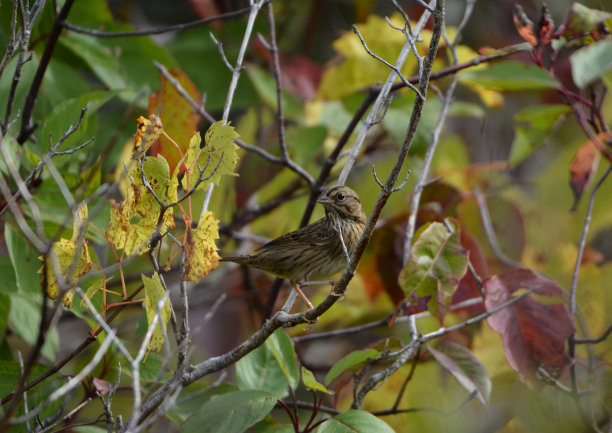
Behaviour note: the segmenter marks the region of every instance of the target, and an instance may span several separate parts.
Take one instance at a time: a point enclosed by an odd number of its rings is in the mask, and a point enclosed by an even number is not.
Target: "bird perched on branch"
[[[247,255],[222,257],[221,261],[229,261],[263,270],[280,277],[289,279],[294,289],[311,310],[312,305],[299,287],[307,284],[336,283],[332,281],[317,281],[331,276],[344,269],[364,229],[366,218],[360,199],[353,190],[345,186],[337,186],[329,189],[316,201],[325,207],[325,217],[307,226],[279,237],[262,246],[252,253]]]

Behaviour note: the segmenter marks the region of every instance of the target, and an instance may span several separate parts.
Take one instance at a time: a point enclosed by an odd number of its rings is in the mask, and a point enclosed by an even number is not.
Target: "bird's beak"
[[[317,203],[326,204],[330,204],[331,202],[331,201],[326,194],[325,192],[323,195],[321,195],[317,201]]]

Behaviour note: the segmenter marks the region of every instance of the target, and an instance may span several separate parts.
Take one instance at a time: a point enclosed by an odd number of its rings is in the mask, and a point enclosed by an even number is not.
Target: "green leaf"
[[[242,390],[262,390],[279,398],[285,397],[288,393],[288,382],[279,364],[268,346],[264,344],[251,352],[245,356],[236,363],[236,380],[238,387]]]
[[[79,129],[72,134],[65,141],[59,150],[65,150],[79,145],[83,142],[95,136],[95,128],[88,128],[90,120],[96,119],[91,117],[98,109],[119,92],[115,91],[96,91],[80,95],[81,96],[75,98],[64,100],[61,104],[57,105],[45,120],[43,124],[39,138],[41,140],[40,149],[41,154],[45,153],[51,136],[51,141],[53,145],[66,133],[71,126],[76,125],[82,109],[87,108],[84,118]]]
[[[11,304],[11,298],[8,294],[4,293],[0,293],[0,340],[1,342],[4,338],[8,322],[8,317],[10,312]]]
[[[401,271],[397,281],[407,296],[414,292],[420,297],[430,296],[427,309],[435,315],[439,314],[439,305],[448,306],[454,292],[467,269],[467,251],[461,246],[457,225],[453,222],[448,220],[452,232],[443,223],[437,222],[430,223],[422,232],[412,247],[409,260]]]
[[[242,433],[261,420],[271,411],[276,403],[277,398],[264,391],[258,390],[247,390],[227,393],[213,398],[202,406],[201,410],[187,420],[181,427],[181,432],[186,433]]]
[[[575,83],[578,87],[583,88],[598,79],[612,68],[612,40],[601,40],[596,43],[587,46],[578,50],[572,54],[570,58],[572,74]]]
[[[15,294],[11,296],[11,306],[8,318],[8,326],[13,332],[21,337],[30,345],[34,345],[37,340],[41,318],[40,313],[40,307],[41,297],[30,294],[25,295],[19,294]],[[55,328],[48,330],[42,349],[42,354],[50,360],[55,360],[59,346],[59,340],[57,330]]]
[[[272,353],[284,374],[290,387],[295,390],[297,387],[299,379],[299,374],[294,349],[291,340],[283,330],[279,328],[267,339],[265,344]]]
[[[4,234],[7,247],[16,278],[17,287],[21,293],[28,294],[40,294],[41,289],[40,278],[38,271],[40,263],[34,250],[20,234],[8,224],[5,224],[5,229]],[[13,291],[8,286],[7,291]]]
[[[205,172],[207,177],[216,169],[213,175],[208,179],[200,184],[198,188],[203,189],[211,183],[218,184],[222,175],[235,175],[235,168],[238,161],[237,148],[233,140],[239,136],[235,131],[233,126],[228,125],[223,125],[223,121],[218,121],[210,126],[205,135],[205,145],[201,148],[201,138],[199,133],[194,134],[190,141],[188,149],[185,157],[185,164],[190,172],[189,176],[185,175],[182,181],[183,188],[187,191],[192,188],[195,184],[199,176],[198,164],[202,170],[209,164]]]
[[[395,433],[393,429],[385,422],[368,412],[360,410],[351,410],[337,415],[321,424],[315,432],[319,433]]]
[[[142,279],[145,289],[145,306],[148,325],[150,326],[158,310],[158,303],[166,294],[159,276],[156,271],[151,278],[148,277],[142,273]],[[150,351],[155,350],[160,351],[164,341],[164,337],[167,323],[170,319],[171,313],[170,300],[166,298],[160,312],[158,320],[152,337],[146,350]]]
[[[456,343],[449,341],[442,341],[434,348],[427,345],[429,351],[440,364],[456,379],[458,383],[470,393],[475,392],[477,398],[481,401],[484,406],[488,405],[491,393],[491,381],[484,366],[469,349]]]
[[[277,110],[277,103],[276,82],[273,76],[259,67],[252,65],[247,68],[248,75],[255,89],[263,101],[269,105],[275,110]],[[283,109],[285,116],[288,118],[299,122],[303,118],[302,107],[293,96],[283,91],[282,95]]]
[[[0,256],[0,275],[2,275],[2,278],[0,278],[0,292],[8,294],[17,293],[18,291],[17,283],[15,274],[11,260],[11,258],[7,256]]]
[[[301,368],[302,380],[306,388],[316,391],[320,391],[329,394],[333,394],[333,392],[328,389],[322,384],[317,381],[312,372],[303,366]]]
[[[461,80],[475,83],[493,90],[504,91],[544,90],[557,88],[559,84],[554,77],[547,72],[537,67],[518,62],[509,62],[504,62],[496,63],[485,69],[469,70],[462,72],[458,75]]]
[[[325,386],[329,386],[330,383],[343,372],[348,369],[356,371],[369,359],[376,358],[380,354],[376,349],[369,349],[353,351],[344,357],[331,368],[326,376],[325,382]]]
[[[526,107],[514,115],[514,120],[516,130],[509,158],[509,162],[513,166],[517,165],[529,156],[538,146],[544,142],[547,138],[560,124],[565,119],[565,115],[571,112],[571,107],[561,104],[550,104],[548,105],[538,105]]]
[[[110,89],[127,89],[127,83],[121,69],[122,69],[116,55],[113,54],[110,49],[106,47],[102,44],[101,39],[73,32],[67,32],[59,40],[62,45],[84,61],[104,84]]]

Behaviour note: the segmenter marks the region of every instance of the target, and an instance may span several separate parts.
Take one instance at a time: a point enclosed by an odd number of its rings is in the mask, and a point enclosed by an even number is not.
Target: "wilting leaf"
[[[158,92],[149,97],[149,113],[158,113],[162,119],[169,119],[164,126],[165,131],[179,147],[184,154],[188,146],[190,139],[197,127],[199,119],[199,115],[190,104],[162,74],[160,78],[161,87]],[[151,155],[161,154],[168,162],[173,173],[181,157],[179,151],[166,136],[161,136],[154,143],[151,149]],[[183,71],[174,69],[169,71],[171,76],[175,78],[191,98],[199,104],[200,96],[197,88]],[[178,173],[182,173],[181,166]]]
[[[159,275],[155,272],[151,278],[143,274],[142,279],[145,290],[145,306],[148,325],[150,326],[158,310],[158,301],[164,297],[166,293],[161,283]],[[164,336],[166,327],[171,315],[170,299],[166,299],[160,310],[159,318],[156,325],[151,339],[146,350],[150,351],[155,350],[160,351],[164,341]]]
[[[193,230],[189,224],[186,229],[186,235],[184,243],[185,251],[185,273],[183,277],[184,281],[198,282],[202,278],[206,276],[209,272],[217,267],[220,257],[217,252],[215,241],[218,237],[218,222],[214,217],[214,212],[208,211],[202,214],[197,228]]]
[[[554,31],[554,23],[552,17],[548,8],[546,4],[542,4],[541,20],[539,21],[538,36],[540,46],[548,45],[551,41],[551,37]]]
[[[516,130],[509,159],[510,164],[514,166],[518,164],[528,157],[537,147],[544,143],[547,138],[561,123],[565,118],[566,114],[571,113],[571,107],[563,104],[552,104],[550,105],[541,105],[529,106],[516,113],[514,117],[514,121]]]
[[[469,349],[451,341],[442,341],[434,348],[428,345],[428,350],[441,365],[456,379],[458,383],[470,393],[475,392],[477,398],[481,401],[484,406],[488,405],[491,392],[491,381],[484,366]]]
[[[574,38],[579,37],[596,32],[603,34],[607,33],[605,32],[604,24],[612,15],[608,12],[598,10],[589,8],[579,3],[576,2],[572,4],[571,8],[566,17],[563,36],[568,40]]]
[[[410,258],[398,277],[398,282],[408,297],[413,293],[420,297],[430,296],[427,309],[435,315],[443,314],[439,307],[449,307],[454,292],[467,269],[467,251],[461,246],[457,225],[449,220],[451,231],[442,223],[434,222],[427,226],[412,246]]]
[[[140,159],[160,137],[163,131],[163,125],[159,116],[153,114],[147,119],[142,116],[138,117],[137,122],[137,130],[134,136],[134,146],[131,159],[136,160]]]
[[[538,43],[538,39],[535,33],[534,27],[534,23],[530,20],[524,11],[521,5],[517,4],[514,5],[513,14],[513,20],[516,28],[520,36],[526,41],[535,47]]]
[[[205,135],[205,144],[201,148],[201,138],[198,132],[191,139],[184,162],[190,175],[185,175],[182,181],[183,188],[187,191],[194,187],[200,174],[198,169],[198,165],[202,169],[207,168],[205,171],[205,177],[210,175],[215,170],[211,177],[204,182],[200,183],[199,188],[204,188],[211,183],[219,184],[218,183],[222,175],[235,175],[234,169],[238,161],[238,156],[236,152],[237,147],[233,140],[239,136],[231,125],[223,125],[222,121],[218,121],[210,126]]]
[[[523,381],[529,381],[540,366],[561,369],[570,364],[571,360],[564,350],[565,342],[574,331],[573,321],[564,303],[542,303],[532,294],[499,311],[486,319],[490,327],[501,335],[507,360],[512,368],[519,373]],[[485,302],[487,310],[491,310],[509,301],[522,289],[539,288],[533,293],[547,297],[560,297],[564,292],[556,283],[541,276],[529,269],[515,269],[504,274],[492,276],[484,282]]]
[[[86,204],[82,204],[74,211],[73,235],[71,240],[62,238],[58,241],[53,243],[52,252],[39,258],[45,262],[38,272],[42,274],[41,278],[43,287],[47,289],[47,295],[50,299],[54,299],[60,293],[61,289],[56,271],[53,264],[52,254],[55,256],[58,266],[57,272],[61,273],[61,277],[68,290],[64,294],[63,300],[66,307],[70,308],[74,294],[74,290],[77,278],[88,273],[93,264],[90,258],[85,237],[88,221],[88,212]]]
[[[155,157],[147,157],[143,164],[144,175],[141,174],[140,161],[134,161],[129,173],[132,183],[128,186],[126,197],[120,204],[111,199],[110,218],[106,233],[109,238],[116,248],[123,249],[128,256],[135,253],[142,254],[148,247],[151,239],[156,230],[161,209],[156,197],[163,203],[169,204],[177,201],[177,172],[170,176],[170,169],[164,157],[160,155]],[[173,212],[173,208],[167,208],[162,219],[161,234],[175,227]],[[145,185],[143,177],[155,193],[155,196],[151,192]]]

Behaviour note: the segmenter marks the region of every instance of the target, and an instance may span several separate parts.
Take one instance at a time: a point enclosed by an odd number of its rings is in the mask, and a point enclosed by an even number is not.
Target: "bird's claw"
[[[344,297],[346,294],[347,288],[343,288],[345,289],[342,292],[338,293],[335,290],[337,282],[335,282],[332,286],[332,288],[329,295],[335,297],[339,298],[338,300],[340,301],[344,299]]]
[[[309,323],[307,330],[309,330],[318,322],[319,318],[320,317],[315,317],[314,319],[310,319],[307,317],[306,316],[312,309],[313,308],[309,308],[309,309],[301,313],[300,316],[303,320]]]

